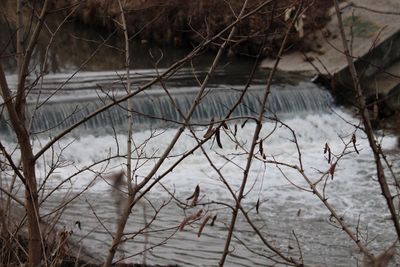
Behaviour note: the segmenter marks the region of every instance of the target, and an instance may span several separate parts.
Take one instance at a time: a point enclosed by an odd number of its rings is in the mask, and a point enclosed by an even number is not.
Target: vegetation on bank
[[[230,1],[212,0],[194,1],[172,0],[132,0],[126,1],[125,6],[128,28],[131,36],[143,41],[155,42],[163,45],[186,46],[193,46],[198,44],[208,37],[214,35],[232,23],[239,12],[243,1],[236,0]],[[263,55],[275,55],[283,39],[285,32],[289,25],[288,17],[293,16],[291,12],[294,6],[299,5],[298,1],[282,0],[273,5],[267,5],[256,13],[242,22],[235,35],[235,43],[228,52],[234,54],[253,55],[257,53],[265,35],[267,44]],[[96,0],[81,1],[77,0],[66,0],[64,1],[53,1],[53,8],[60,9],[69,7],[65,12],[72,8],[76,8],[75,17],[84,24],[96,27],[104,27],[112,30],[120,25],[120,12],[118,1]],[[312,40],[316,38],[315,34],[316,30],[322,28],[328,20],[327,12],[332,4],[331,0],[308,0],[304,2],[306,7],[301,17],[301,23],[291,32],[286,47],[305,50],[310,49],[313,42],[303,40]],[[248,11],[266,1],[259,0],[249,0]],[[209,48],[218,49],[219,42]]]

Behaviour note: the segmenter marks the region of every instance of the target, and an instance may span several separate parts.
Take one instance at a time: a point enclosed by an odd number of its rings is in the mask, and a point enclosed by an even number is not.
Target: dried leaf
[[[330,165],[331,161],[331,151],[329,147],[328,149],[328,162]]]
[[[200,226],[198,233],[198,237],[200,237],[203,230],[205,226],[211,217],[210,215],[206,217]]]
[[[335,172],[336,164],[337,163],[333,163],[333,165],[332,163],[329,170],[329,174],[330,173],[332,177],[331,176],[332,180]]]
[[[76,225],[78,226],[79,230],[81,230],[81,222],[80,221],[76,221],[75,224]]]
[[[185,200],[188,200],[193,199],[191,205],[193,207],[197,205],[197,203],[200,193],[200,189],[199,185],[197,185],[193,193],[190,197]]]
[[[300,216],[302,211],[301,208],[297,211],[297,217],[299,217]]]
[[[187,217],[180,223],[179,227],[179,231],[183,231],[185,226],[187,225],[190,220],[190,219],[191,218]]]
[[[201,217],[203,211],[201,208],[198,212],[188,216],[185,218],[184,219],[179,226],[179,231],[183,231],[184,227],[191,221],[193,221]]]
[[[220,132],[219,127],[216,131],[216,139],[218,146],[222,149],[223,148],[220,138]]]
[[[217,217],[217,215],[215,215],[212,220],[210,224],[210,226],[214,226],[215,221]]]
[[[259,210],[260,202],[259,197],[256,204],[256,213],[259,214]]]
[[[228,129],[228,126],[225,121],[222,123],[222,126],[226,129]]]
[[[329,143],[326,143],[324,149],[324,154],[328,153],[328,163],[332,162],[331,161],[331,150],[328,144]]]
[[[241,128],[245,128],[244,127],[248,121],[248,119],[247,119],[242,123]]]
[[[207,139],[211,137],[214,133],[215,130],[216,129],[212,128],[208,130],[207,131],[204,135],[203,138]]]
[[[351,142],[352,141],[353,146],[356,153],[359,154],[359,152],[356,146],[356,136],[354,133],[352,136]]]
[[[263,144],[262,140],[260,140],[259,145],[259,151],[261,155],[265,154],[262,152],[264,151],[263,148]]]
[[[235,124],[234,127],[234,131],[233,135],[236,136],[237,132],[237,124]]]
[[[206,133],[204,134],[203,138],[207,138],[206,139],[210,137],[211,137],[214,132],[213,126],[214,118],[212,118],[208,129]]]

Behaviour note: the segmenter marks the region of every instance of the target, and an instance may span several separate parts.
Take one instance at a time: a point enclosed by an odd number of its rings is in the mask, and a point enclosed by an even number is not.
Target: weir
[[[53,97],[37,109],[33,117],[31,128],[32,133],[51,133],[58,132],[77,122],[93,111],[112,101],[103,93],[85,90],[75,90],[71,93]],[[291,117],[303,114],[327,111],[333,103],[333,99],[329,92],[318,87],[311,83],[302,82],[297,85],[285,85],[273,87],[268,100],[267,111],[269,115],[275,114],[280,116]],[[157,127],[177,127],[183,119],[164,90],[160,88],[153,88],[132,97],[135,130],[140,130]],[[213,118],[217,120],[225,117],[228,112],[239,100],[244,86],[233,86],[223,85],[213,88],[209,88],[192,116],[191,123],[208,123]],[[82,125],[78,129],[79,134],[89,133],[99,135],[108,133],[125,131],[127,116],[126,103],[122,103],[98,115]],[[231,117],[238,117],[255,116],[258,112],[264,89],[263,84],[250,87],[244,96],[242,101],[234,111]],[[175,103],[184,114],[188,111],[198,91],[197,87],[176,87],[168,91]],[[1,132],[5,133],[10,132],[10,128],[6,122],[6,116],[3,116],[1,124]],[[29,114],[33,115],[34,103],[29,104]],[[118,95],[124,94],[119,90]]]

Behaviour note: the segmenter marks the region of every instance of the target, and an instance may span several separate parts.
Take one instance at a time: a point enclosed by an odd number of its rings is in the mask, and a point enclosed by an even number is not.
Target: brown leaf
[[[81,222],[79,220],[75,222],[75,225],[77,225],[80,231],[81,229]]]
[[[200,189],[199,185],[197,185],[193,194],[188,198],[185,200],[189,200],[199,195]]]
[[[215,221],[217,217],[217,215],[215,215],[212,220],[210,224],[210,226],[214,226]]]
[[[198,233],[198,237],[200,237],[203,230],[205,226],[211,217],[210,215],[206,217],[200,226]]]
[[[185,218],[184,219],[179,226],[179,231],[183,231],[184,227],[190,222],[198,219],[201,217],[203,210],[204,209],[200,209],[198,212],[188,216]]]
[[[188,200],[193,199],[191,205],[193,207],[197,205],[197,203],[199,196],[200,192],[200,188],[199,185],[197,185],[193,193],[190,197],[185,200]]]
[[[302,212],[301,207],[297,212],[297,216],[298,218],[301,214],[301,210]]]
[[[222,149],[223,148],[220,138],[220,132],[219,127],[216,131],[216,139],[218,146]]]
[[[324,154],[328,153],[328,163],[332,162],[331,161],[331,150],[328,144],[329,143],[326,143],[324,149]]]
[[[260,140],[259,145],[259,151],[262,156],[264,154],[263,150],[264,152],[263,148],[263,144],[262,140]]]
[[[215,129],[213,128],[211,128],[208,130],[207,131],[204,135],[203,138],[207,139],[211,137],[214,133]]]
[[[186,225],[191,220],[189,219],[191,218],[188,217],[184,218],[184,220],[180,223],[179,227],[179,231],[183,231],[183,230]]]
[[[329,165],[331,161],[331,151],[329,147],[328,148],[328,161]]]
[[[256,204],[256,213],[259,214],[259,210],[260,202],[259,197]]]
[[[337,163],[333,163],[333,165],[332,163],[329,170],[329,174],[330,173],[332,177],[331,176],[332,180],[335,172],[336,164]]]
[[[212,118],[208,129],[206,133],[204,134],[203,138],[207,138],[206,139],[210,137],[211,137],[214,132],[213,126],[214,118]]]
[[[241,128],[245,128],[244,127],[248,121],[248,119],[247,119],[242,123]]]
[[[352,136],[351,142],[352,141],[353,146],[356,153],[359,154],[359,152],[356,146],[356,136],[354,133]]]

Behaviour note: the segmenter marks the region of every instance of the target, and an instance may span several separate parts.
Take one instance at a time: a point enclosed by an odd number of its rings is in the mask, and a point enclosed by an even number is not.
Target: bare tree
[[[1,242],[9,256],[0,256],[5,264],[26,262],[27,266],[57,266],[73,254],[76,267],[84,259],[80,245],[70,242],[73,231],[67,227],[62,230],[59,223],[66,209],[73,207],[75,201],[84,202],[97,225],[107,236],[105,242],[110,243],[105,260],[94,259],[96,265],[111,266],[163,246],[172,238],[185,231],[196,231],[197,238],[204,236],[206,231],[216,224],[226,233],[221,244],[219,266],[226,266],[232,252],[233,242],[269,264],[291,266],[306,266],[308,259],[301,246],[310,240],[290,231],[290,239],[296,244],[286,246],[287,240],[280,240],[265,230],[266,223],[261,212],[263,184],[258,184],[253,171],[258,165],[275,170],[293,189],[312,195],[329,216],[328,223],[337,228],[360,252],[365,266],[387,266],[393,259],[400,232],[397,199],[400,191],[396,171],[383,151],[378,137],[372,127],[360,83],[347,42],[338,1],[333,1],[338,19],[343,48],[352,76],[361,123],[350,125],[352,130],[349,136],[339,136],[343,147],[333,148],[326,142],[322,158],[327,160],[328,168],[314,166],[304,160],[306,149],[301,145],[299,133],[270,109],[269,102],[279,63],[294,36],[303,36],[303,19],[306,12],[314,6],[314,1],[288,1],[283,4],[273,0],[225,2],[233,20],[216,32],[210,29],[212,23],[206,20],[201,30],[188,26],[199,41],[189,53],[166,68],[158,68],[164,53],[157,59],[153,50],[149,52],[154,64],[154,76],[137,83],[132,76],[131,63],[137,52],[130,49],[131,43],[143,29],[130,30],[128,19],[129,10],[127,1],[117,0],[118,16],[111,19],[116,29],[96,44],[96,48],[60,86],[42,96],[51,47],[65,23],[78,12],[79,2],[51,11],[51,1],[45,0],[39,3],[17,0],[16,5],[16,28],[10,38],[10,46],[15,42],[16,84],[12,89],[0,62],[1,114],[11,126],[16,146],[10,146],[4,139],[0,139],[1,175],[11,177],[9,187],[0,183],[0,190],[7,200],[7,204],[0,206]],[[381,248],[378,256],[367,238],[363,238],[360,219],[345,220],[343,213],[330,198],[329,187],[340,164],[359,152],[357,136],[361,129],[365,134],[374,159],[376,176],[397,236],[396,240]],[[118,80],[104,86],[98,83],[96,93],[101,104],[68,125],[69,120],[81,112],[79,107],[52,125],[35,133],[32,125],[46,105],[57,96],[104,46],[124,53],[124,72],[116,72]],[[260,37],[257,57],[245,83],[239,88],[228,89],[227,94],[237,93],[231,103],[218,103],[224,108],[220,118],[208,118],[208,122],[196,121],[195,114],[215,91],[211,84],[225,56],[247,39]],[[72,132],[113,109],[122,110],[125,115],[123,135],[126,139],[122,145],[116,127],[110,126],[114,148],[84,166],[65,158],[68,151],[76,140],[65,140]],[[212,176],[228,198],[208,198],[208,193],[199,183],[194,185],[192,196],[176,194],[174,189],[164,185],[165,181],[196,152],[208,168],[206,175]],[[244,100],[251,94],[259,61],[267,49],[273,34],[281,37],[273,68],[267,73],[260,98],[251,103]],[[100,183],[106,183],[117,202],[112,224],[104,218],[94,202],[86,198],[86,192]],[[190,78],[195,84],[195,95],[186,109],[179,104],[168,81],[188,65],[190,72]],[[158,94],[166,98],[169,106],[177,115],[174,119],[163,114],[146,114],[135,107],[135,100],[154,92],[153,86],[159,86]],[[294,149],[294,154],[287,158],[268,152],[272,141],[280,128],[291,136],[286,140]],[[171,124],[173,130],[147,130],[145,139],[135,138],[135,129],[141,126],[133,122],[139,117]],[[265,14],[269,21],[267,29],[242,35],[244,21],[254,19],[255,14]],[[194,61],[210,47],[217,50],[203,77],[199,77]],[[40,36],[46,33],[50,35],[39,71],[31,66]],[[157,226],[160,213],[174,204],[182,214],[169,225]],[[123,244],[139,242],[140,237],[144,240],[144,248],[118,259],[117,252],[123,250]],[[239,219],[247,226],[260,244],[256,249],[240,236]],[[88,182],[76,192],[66,186],[84,175]],[[45,19],[51,14],[65,14],[54,30]],[[122,35],[123,48],[108,43],[109,39],[118,32]],[[15,205],[24,207],[22,214],[6,218]],[[234,181],[224,168],[229,165],[234,166],[238,180]],[[283,26],[283,34],[274,29],[274,22],[283,16],[288,18],[279,21]],[[26,247],[19,238],[25,224],[28,230]],[[157,187],[168,195],[167,200],[156,199],[152,194],[158,194]],[[58,192],[64,192],[60,203],[53,204],[51,200]],[[24,188],[24,198],[14,189],[19,183]],[[233,115],[244,106],[249,111],[244,115]],[[65,170],[65,174],[52,185],[52,178]],[[177,147],[186,140],[191,140],[182,152]],[[80,231],[85,222],[78,219],[74,224]],[[147,238],[153,234],[162,236],[153,243]],[[143,221],[139,222],[140,207],[143,207]],[[258,198],[256,202],[246,201],[249,197]],[[246,138],[237,136],[240,130]],[[44,132],[49,138],[39,138]],[[301,208],[296,216],[300,218]],[[45,207],[52,203],[51,209]]]

